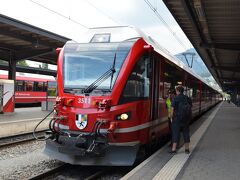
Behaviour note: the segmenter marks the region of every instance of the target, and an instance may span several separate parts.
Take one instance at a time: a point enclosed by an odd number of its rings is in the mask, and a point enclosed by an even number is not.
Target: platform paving
[[[5,122],[15,121],[19,121],[29,119],[37,119],[37,118],[41,119],[42,117],[47,115],[50,111],[43,111],[42,112],[41,107],[30,107],[26,108],[15,108],[15,112],[11,113],[8,113],[0,114],[0,123]]]
[[[16,108],[14,113],[8,113],[0,114],[0,138],[3,137],[32,132],[37,123],[43,119],[46,115],[50,113],[50,111],[43,111],[42,112],[41,107],[32,107],[28,108]],[[51,114],[47,120],[46,120],[39,126],[38,130],[43,130],[48,128],[49,121],[52,115]]]
[[[240,108],[231,103],[223,102],[220,109],[214,118],[212,122],[207,131],[202,138],[188,161],[183,168],[179,174],[176,179],[179,180],[221,180],[240,180],[240,116]]]
[[[223,102],[206,113],[190,127],[191,141],[191,145],[192,151],[190,155],[184,154],[184,148],[182,147],[175,156],[170,156],[167,152],[169,148],[166,146],[162,148],[157,152],[122,178],[122,180],[130,179],[137,180],[145,179],[148,180],[152,179],[157,180],[164,179],[171,180],[169,179],[186,180],[203,180],[226,179],[231,180],[240,179],[240,152],[239,154],[240,146],[240,140],[239,142],[240,134],[240,109],[233,104]],[[178,166],[182,166],[179,169]]]

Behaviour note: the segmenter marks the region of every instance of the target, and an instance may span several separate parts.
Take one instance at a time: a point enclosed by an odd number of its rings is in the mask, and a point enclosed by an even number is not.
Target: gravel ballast
[[[5,180],[26,179],[27,179],[41,173],[60,165],[62,163],[60,162],[52,159],[42,153],[45,142],[41,142],[33,141],[35,142],[25,144],[23,145],[17,145],[17,146],[0,149],[0,179]]]

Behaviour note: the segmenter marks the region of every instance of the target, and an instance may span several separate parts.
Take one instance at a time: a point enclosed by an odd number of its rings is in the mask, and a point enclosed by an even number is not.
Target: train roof
[[[87,43],[91,42],[94,38],[95,35],[99,35],[103,34],[107,35],[103,38],[108,42],[121,42],[130,39],[138,38],[142,38],[150,45],[154,48],[154,50],[179,67],[200,80],[209,86],[217,91],[219,91],[215,88],[204,79],[195,73],[187,66],[180,60],[174,56],[168,51],[161,46],[160,47],[159,43],[154,40],[149,36],[148,36],[139,29],[132,26],[114,26],[112,27],[104,27],[90,28],[84,35],[79,37],[77,40],[78,43]],[[109,38],[106,37],[110,36],[109,37]]]
[[[16,76],[16,80],[32,81],[40,82],[55,81],[55,79],[51,77],[45,77],[47,76],[41,77],[41,75],[38,75],[38,77],[31,77],[34,75],[30,74],[25,74],[25,73],[23,74],[17,74]],[[8,79],[8,75],[6,74],[7,72],[0,71],[0,79]]]

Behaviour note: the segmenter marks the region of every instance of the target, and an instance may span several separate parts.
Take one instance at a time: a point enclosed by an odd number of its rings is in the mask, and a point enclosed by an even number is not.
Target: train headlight
[[[125,112],[127,113],[123,113],[116,116],[116,120],[123,120],[121,121],[129,120],[131,116],[131,113],[129,112]]]
[[[121,114],[120,117],[121,120],[127,120],[128,118],[128,114],[124,113],[125,114]]]

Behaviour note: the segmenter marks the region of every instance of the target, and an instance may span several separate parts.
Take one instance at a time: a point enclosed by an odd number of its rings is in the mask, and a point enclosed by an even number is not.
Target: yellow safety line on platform
[[[184,153],[184,147],[180,148],[180,149],[177,154],[172,157],[158,173],[153,179],[154,180],[174,180],[177,176],[190,156],[193,151],[197,145],[199,141],[211,123],[213,119],[218,111],[222,104],[222,102],[211,114],[208,118],[200,127],[191,137],[191,142],[190,147],[191,153],[188,155]]]

